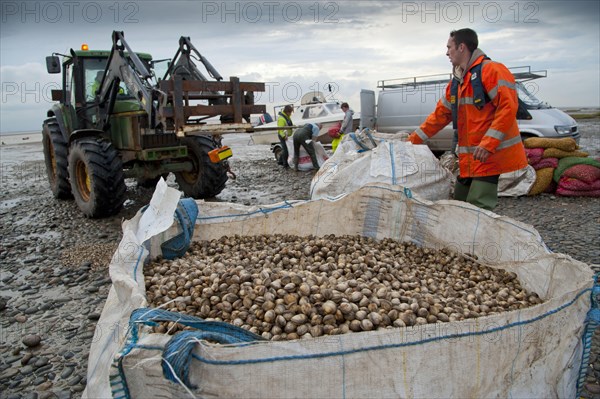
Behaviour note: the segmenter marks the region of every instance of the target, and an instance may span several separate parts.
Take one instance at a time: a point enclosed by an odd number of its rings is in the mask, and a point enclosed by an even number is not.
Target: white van
[[[367,127],[374,128],[378,131],[388,133],[395,133],[401,131],[411,132],[420,126],[431,112],[435,109],[438,100],[444,95],[446,86],[451,78],[451,74],[443,74],[390,80],[378,82],[379,91],[377,105],[375,101],[375,92],[371,90],[361,90],[361,128]],[[576,121],[564,112],[539,100],[528,88],[534,85],[525,83],[535,79],[546,77],[546,71],[531,71],[530,67],[510,68],[517,82],[517,89],[519,100],[518,124],[523,138],[530,137],[541,137],[554,138],[573,137],[578,143],[580,136]],[[446,151],[451,149],[453,144],[453,130],[451,123],[426,143],[434,151]]]

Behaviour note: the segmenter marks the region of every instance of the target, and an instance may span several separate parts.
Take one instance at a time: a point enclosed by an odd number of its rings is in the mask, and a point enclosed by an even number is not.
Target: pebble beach
[[[108,265],[121,236],[121,221],[130,218],[151,199],[152,190],[135,186],[135,181],[126,181],[128,192],[124,208],[118,215],[104,219],[85,219],[72,201],[54,200],[48,187],[40,134],[2,136],[0,182],[0,264],[0,398],[78,398],[85,389],[89,349],[100,314],[111,285]],[[543,194],[535,197],[501,198],[495,212],[535,226],[551,251],[563,253],[590,265],[597,273],[600,269],[600,199],[567,197]],[[249,146],[249,135],[237,134],[223,141],[235,151],[230,165],[237,176],[215,200],[252,205],[268,204],[285,200],[310,198],[309,190],[312,173],[284,170],[278,166],[267,146]],[[600,333],[596,332],[583,394],[584,398],[600,398]],[[597,158],[600,151],[600,118],[580,122],[582,137],[581,147]],[[171,175],[168,184],[177,187]]]

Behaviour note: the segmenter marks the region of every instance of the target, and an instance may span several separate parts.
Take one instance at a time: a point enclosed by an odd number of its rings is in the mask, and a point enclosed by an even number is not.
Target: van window
[[[519,98],[524,102],[528,109],[547,109],[551,107],[539,100],[534,94],[530,92],[524,84],[520,82],[516,82],[517,93]]]

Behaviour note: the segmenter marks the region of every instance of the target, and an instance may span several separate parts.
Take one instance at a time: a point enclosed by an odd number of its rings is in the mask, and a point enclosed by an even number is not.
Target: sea
[[[42,135],[41,131],[24,131],[22,132],[18,132],[0,133],[0,144],[3,146],[22,144],[28,144],[37,143],[42,141]]]

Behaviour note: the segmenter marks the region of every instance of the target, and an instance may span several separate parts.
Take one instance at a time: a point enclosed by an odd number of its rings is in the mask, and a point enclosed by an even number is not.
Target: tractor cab
[[[83,45],[81,50],[71,50],[70,55],[63,55],[62,72],[63,90],[53,90],[53,100],[60,101],[61,112],[64,116],[64,122],[68,132],[76,130],[98,128],[97,111],[95,106],[99,100],[98,96],[111,52],[107,51],[89,50],[87,45]],[[112,114],[143,111],[143,108],[133,93],[128,90],[126,83],[121,80]],[[60,62],[57,55],[47,58],[47,68],[49,73],[61,73]],[[142,53],[136,53],[150,71],[152,58],[150,54]]]

